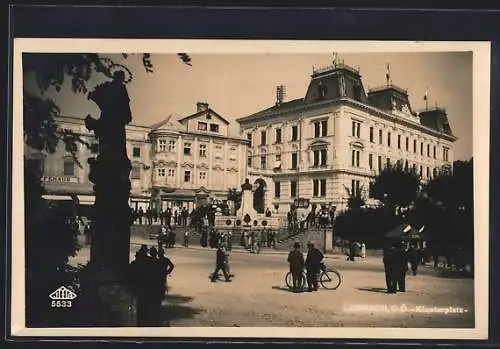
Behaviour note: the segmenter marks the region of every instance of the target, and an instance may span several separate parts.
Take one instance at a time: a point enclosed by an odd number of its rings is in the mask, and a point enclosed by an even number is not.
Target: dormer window
[[[217,124],[210,124],[210,131],[213,132],[219,132],[219,125]]]
[[[205,122],[198,122],[198,130],[203,131],[207,131],[207,123]]]
[[[212,116],[209,112],[206,117],[208,119],[206,120],[211,120],[212,118]]]
[[[321,100],[326,98],[327,92],[327,87],[324,85],[319,85],[318,88],[318,99],[320,99]]]

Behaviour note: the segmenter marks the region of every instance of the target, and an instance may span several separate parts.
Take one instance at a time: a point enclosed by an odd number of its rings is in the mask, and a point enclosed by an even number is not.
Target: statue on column
[[[92,295],[109,309],[114,309],[112,316],[115,320],[98,320],[96,326],[129,325],[133,324],[135,320],[131,318],[130,309],[133,299],[128,287],[128,277],[130,242],[130,227],[132,223],[132,213],[129,203],[131,186],[129,178],[131,167],[131,163],[127,156],[126,143],[126,126],[132,119],[130,107],[130,99],[125,85],[131,78],[126,82],[124,70],[116,70],[112,76],[112,80],[101,84],[88,94],[88,98],[96,103],[101,110],[100,119],[93,119],[89,114],[84,121],[88,131],[94,131],[95,135],[99,142],[99,153],[97,158],[89,158],[88,162],[90,166],[89,180],[94,183],[95,202],[94,206],[95,216],[93,224],[95,228],[91,246],[91,256],[89,265],[90,281]],[[105,321],[119,322],[109,324]],[[114,64],[111,68],[121,67]]]

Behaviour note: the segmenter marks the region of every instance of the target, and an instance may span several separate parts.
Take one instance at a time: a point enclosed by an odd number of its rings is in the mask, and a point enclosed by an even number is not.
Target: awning
[[[58,201],[73,201],[73,200],[70,196],[64,195],[43,195],[42,198],[47,200]]]
[[[95,202],[95,196],[91,195],[78,195],[79,204],[84,205],[93,205]]]

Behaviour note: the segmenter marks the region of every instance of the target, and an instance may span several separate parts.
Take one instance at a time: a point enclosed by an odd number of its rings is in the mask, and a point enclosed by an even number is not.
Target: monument
[[[253,195],[252,190],[253,188],[249,181],[248,177],[241,186],[242,192],[241,205],[239,209],[236,214],[237,216],[242,217],[247,214],[251,217],[255,217],[259,214],[253,207]]]
[[[112,80],[101,84],[88,94],[88,98],[96,103],[101,111],[100,119],[92,119],[89,114],[84,121],[88,131],[94,131],[95,135],[99,142],[99,153],[97,157],[87,159],[90,166],[89,180],[94,183],[95,203],[94,232],[91,245],[91,256],[89,264],[89,287],[88,292],[95,308],[91,310],[96,313],[93,319],[93,326],[120,326],[135,325],[135,314],[133,306],[133,297],[128,287],[128,277],[130,242],[130,227],[132,223],[132,213],[129,204],[129,199],[131,186],[129,176],[131,169],[131,163],[127,156],[125,127],[132,119],[124,72],[118,69],[113,75]],[[117,64],[110,68],[117,68]]]

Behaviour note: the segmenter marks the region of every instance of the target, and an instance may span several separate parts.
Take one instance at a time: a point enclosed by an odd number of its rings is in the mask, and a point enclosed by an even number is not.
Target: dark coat
[[[303,255],[301,251],[297,250],[294,250],[289,253],[288,258],[287,260],[290,266],[290,270],[294,272],[301,272],[304,268],[304,264],[305,264]]]
[[[305,263],[306,269],[312,271],[319,271],[321,267],[321,263],[324,257],[322,253],[317,248],[313,248],[308,252]]]

